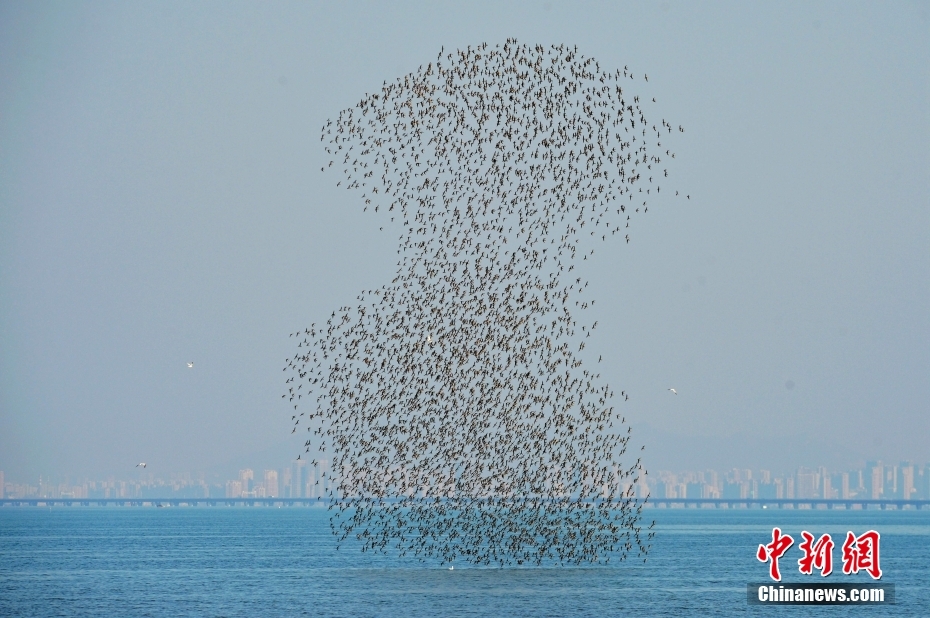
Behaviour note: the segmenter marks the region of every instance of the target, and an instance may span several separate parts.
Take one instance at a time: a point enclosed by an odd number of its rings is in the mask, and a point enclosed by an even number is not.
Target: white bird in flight
[[[192,362],[188,362],[187,365],[188,368],[192,368],[194,367],[194,363]]]
[[[147,464],[144,462],[142,462],[138,464],[134,467],[141,467],[146,468]]]
[[[673,388],[671,388],[667,389],[673,393],[673,394],[677,395],[677,391]]]

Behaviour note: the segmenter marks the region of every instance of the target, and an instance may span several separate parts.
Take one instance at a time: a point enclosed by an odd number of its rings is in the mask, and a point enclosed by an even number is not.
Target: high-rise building
[[[318,461],[314,469],[315,480],[312,478],[307,482],[312,483],[311,487],[315,488],[315,493],[308,494],[308,497],[322,497],[326,495],[326,490],[330,488],[332,480],[330,477],[329,460],[322,459]]]
[[[866,493],[866,497],[870,499],[882,499],[883,493],[884,467],[881,461],[871,461],[866,463],[866,467],[864,477],[864,482]]]
[[[239,481],[241,485],[241,491],[242,497],[253,497],[254,485],[254,473],[252,469],[245,469],[239,471]]]
[[[291,497],[296,498],[304,497],[302,478],[304,473],[303,469],[306,465],[306,461],[302,460],[298,460],[291,465]]]
[[[744,489],[745,483],[735,480],[728,480],[724,483],[721,495],[721,497],[725,499],[741,499],[746,497]]]
[[[757,498],[772,499],[778,498],[777,491],[778,488],[776,484],[771,482],[760,482],[757,487]]]
[[[685,485],[685,494],[681,497],[690,498],[706,498],[705,492],[704,488],[705,484],[701,482],[692,482]]]
[[[275,470],[264,470],[264,481],[265,497],[274,498],[280,497],[278,489],[278,472]]]
[[[718,473],[714,470],[707,470],[704,475],[704,479],[706,484],[710,485],[715,490],[719,490],[720,486]]]
[[[635,485],[635,497],[640,499],[644,499],[650,495],[650,490],[645,478],[641,477]]]
[[[242,496],[242,485],[240,481],[236,480],[231,480],[226,482],[226,498],[238,498]]]
[[[866,492],[865,489],[864,473],[862,469],[859,469],[849,472],[849,489],[851,496],[864,496]]]
[[[830,480],[834,496],[841,499],[847,499],[851,497],[850,480],[850,475],[847,471],[840,473],[835,473],[831,475],[831,480]]]
[[[796,474],[795,497],[802,499],[814,498],[819,497],[819,473],[803,468],[799,468]]]
[[[5,497],[5,482],[4,475],[3,471],[0,471],[0,499],[4,499]]]
[[[834,498],[834,494],[830,476],[827,471],[826,468],[822,466],[818,468],[818,477],[820,485],[819,490],[816,492],[824,499],[830,499]]]
[[[279,487],[281,490],[282,497],[288,498],[295,497],[291,494],[292,474],[291,467],[284,467],[280,473],[280,483]]]
[[[654,498],[677,498],[677,485],[674,481],[668,482],[664,480],[660,480],[656,485],[656,489],[654,493]]]
[[[315,488],[314,477],[315,467],[304,465],[297,469],[300,471],[300,498],[313,498],[314,496],[313,492]]]
[[[898,466],[885,466],[885,475],[883,489],[883,497],[888,498],[899,498],[900,494]]]
[[[899,467],[900,471],[900,485],[901,489],[899,493],[899,497],[906,500],[912,499],[916,493],[915,484],[915,466],[910,462],[901,462]]]

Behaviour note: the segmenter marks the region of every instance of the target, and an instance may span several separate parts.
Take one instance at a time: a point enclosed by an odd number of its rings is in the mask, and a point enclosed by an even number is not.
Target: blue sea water
[[[369,554],[344,544],[338,551],[327,522],[331,512],[320,508],[286,507],[10,507],[0,508],[0,616],[562,616],[672,616],[813,615],[930,616],[930,511],[648,509],[646,516],[657,521],[654,546],[647,563],[632,561],[599,567],[477,568],[459,564],[453,572],[436,564]],[[797,540],[781,563],[784,581],[821,581],[820,575],[802,576],[796,567],[801,530],[831,534],[841,547],[847,529],[859,534],[873,528],[881,533],[882,581],[896,584],[896,605],[771,607],[747,605],[746,583],[767,580],[767,566],[754,557],[759,544],[769,542],[775,525]],[[840,547],[834,549],[834,572],[827,581],[872,581],[867,575],[843,576]]]

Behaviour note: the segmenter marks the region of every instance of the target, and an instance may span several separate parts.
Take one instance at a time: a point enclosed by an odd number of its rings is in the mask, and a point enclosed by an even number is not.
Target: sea
[[[498,568],[455,564],[453,570],[434,561],[364,553],[350,543],[339,546],[329,527],[330,510],[312,507],[199,506],[193,507],[0,507],[0,616],[272,617],[277,616],[691,616],[930,616],[930,512],[922,510],[645,509],[645,521],[656,520],[654,544],[646,562],[635,559],[603,566]],[[872,582],[868,574],[843,575],[841,546],[847,532],[879,531],[882,582],[895,584],[895,605],[761,606],[747,603],[747,583],[768,581],[768,566],[755,557],[759,545],[771,542],[773,526],[797,540],[780,561],[783,582]],[[802,529],[818,536],[829,532],[836,541],[833,575],[801,575],[797,563]]]

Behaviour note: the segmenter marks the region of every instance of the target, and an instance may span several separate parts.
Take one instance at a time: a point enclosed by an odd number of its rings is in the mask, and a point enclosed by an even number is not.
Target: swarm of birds
[[[664,162],[675,155],[661,144],[683,128],[646,120],[639,97],[628,91],[634,75],[626,68],[609,72],[568,46],[529,46],[510,41],[439,54],[437,60],[381,88],[324,126],[321,139],[343,186],[361,193],[363,209],[400,228],[397,275],[389,284],[359,294],[357,305],[341,307],[324,322],[295,333],[297,352],[284,367],[294,429],[307,428],[305,450],[329,458],[328,500],[332,529],[340,539],[357,538],[363,550],[482,565],[603,563],[636,555],[645,560],[653,533],[641,524],[645,498],[637,497],[636,483],[644,472],[640,459],[622,464],[632,431],[614,404],[614,390],[585,365],[585,343],[599,325],[575,317],[595,304],[574,266],[594,253],[593,244],[619,234],[628,243],[632,216],[644,212],[668,173]]]

